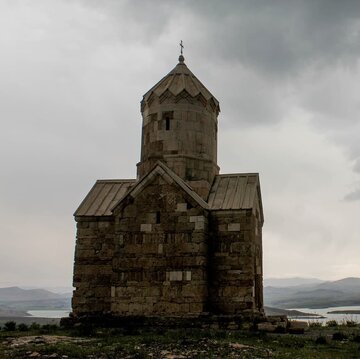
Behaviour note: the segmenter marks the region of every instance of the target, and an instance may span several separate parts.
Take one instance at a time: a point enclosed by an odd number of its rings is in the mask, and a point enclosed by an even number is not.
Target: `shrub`
[[[334,333],[333,334],[332,339],[335,340],[340,341],[344,340],[348,338],[347,335],[342,332],[336,332]]]
[[[4,326],[4,330],[7,331],[15,331],[16,329],[16,322],[12,321],[9,321],[5,323]]]
[[[326,324],[327,327],[337,327],[338,325],[337,321],[335,320],[329,320]]]
[[[41,326],[37,323],[35,322],[34,322],[30,325],[29,329],[32,330],[39,330]]]
[[[27,325],[24,323],[20,323],[18,326],[18,330],[24,332],[28,330],[29,329],[28,325]]]
[[[360,343],[360,335],[355,335],[357,336],[354,336],[352,340],[357,343]]]
[[[277,333],[281,334],[286,333],[286,327],[278,325],[277,327],[276,325],[275,332],[276,333]]]
[[[327,344],[327,340],[325,336],[319,336],[315,341],[316,344],[323,345]]]
[[[55,324],[45,324],[44,326],[43,324],[40,330],[41,333],[47,334],[56,332],[56,331],[58,328],[59,327]]]
[[[312,328],[318,328],[322,327],[322,323],[317,321],[313,321],[315,322],[308,322],[309,327]]]
[[[94,336],[96,333],[96,329],[94,325],[90,323],[81,323],[80,325],[76,325],[73,330],[72,333],[72,335],[76,336],[80,336],[89,337]]]
[[[357,323],[355,321],[351,320],[347,320],[345,323],[346,326],[349,327],[356,327],[357,325]]]

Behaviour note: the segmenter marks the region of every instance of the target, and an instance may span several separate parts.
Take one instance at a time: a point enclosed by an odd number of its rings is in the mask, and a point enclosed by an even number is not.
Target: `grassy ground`
[[[247,330],[241,331],[178,330],[156,331],[125,331],[118,329],[95,329],[87,327],[80,327],[70,330],[66,330],[50,325],[46,325],[40,328],[36,326],[27,330],[23,326],[22,331],[0,331],[0,358],[86,358],[91,359],[144,358],[168,359],[185,358],[287,358],[295,359],[300,358],[312,359],[353,358],[360,358],[360,326],[353,326],[313,327],[304,335],[274,334],[262,334],[251,332]]]

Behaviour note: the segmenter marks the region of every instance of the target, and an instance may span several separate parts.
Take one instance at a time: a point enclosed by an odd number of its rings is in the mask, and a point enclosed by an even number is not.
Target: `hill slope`
[[[23,313],[29,310],[68,310],[71,306],[71,294],[66,295],[62,294],[58,294],[42,289],[24,289],[17,287],[7,287],[5,288],[0,288],[0,312],[1,316],[14,315],[15,312]]]
[[[53,293],[49,291],[42,289],[24,289],[17,287],[8,287],[4,288],[0,288],[0,302],[8,302],[19,301],[36,300],[57,299],[61,298],[61,295]]]
[[[300,286],[317,285],[321,283],[324,283],[325,281],[320,279],[314,278],[313,278],[292,277],[288,278],[265,278],[264,281],[264,285],[265,287],[269,286],[278,288],[283,287]]]
[[[330,281],[318,284],[314,284],[285,287],[271,287],[269,286],[264,288],[264,297],[266,305],[281,308],[319,308],[335,306],[345,306],[360,305],[360,278],[345,278],[340,280],[330,282]]]

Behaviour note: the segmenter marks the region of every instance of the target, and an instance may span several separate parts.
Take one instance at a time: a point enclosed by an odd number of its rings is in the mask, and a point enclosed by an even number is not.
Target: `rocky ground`
[[[46,358],[69,359],[77,358],[92,359],[139,359],[143,358],[162,359],[179,359],[244,358],[274,358],[339,359],[360,358],[360,326],[351,327],[339,326],[332,328],[310,328],[305,335],[297,335],[273,333],[263,333],[244,331],[172,330],[158,332],[127,332],[117,329],[97,329],[85,334],[78,331],[71,331],[53,327],[45,327],[54,333],[43,333],[43,329],[24,332],[14,331],[10,332],[0,331],[0,359]]]
[[[214,339],[203,338],[205,339],[195,340],[188,339],[174,343],[140,343],[132,348],[113,346],[113,353],[109,353],[109,348],[106,348],[106,352],[102,352],[100,342],[96,353],[88,354],[84,352],[81,357],[89,359],[128,358],[144,358],[171,359],[200,358],[272,358],[271,350],[264,348],[238,343],[223,343]],[[56,346],[61,346],[64,344],[72,344],[81,347],[89,346],[90,342],[96,345],[96,340],[92,339],[74,338],[63,336],[53,336],[33,336],[13,338],[6,338],[2,344],[8,349],[3,353],[9,358],[52,358],[65,359],[72,358],[74,354],[60,354],[56,352]],[[44,348],[47,346],[53,347],[55,351],[44,353]],[[74,357],[80,357],[76,353]]]

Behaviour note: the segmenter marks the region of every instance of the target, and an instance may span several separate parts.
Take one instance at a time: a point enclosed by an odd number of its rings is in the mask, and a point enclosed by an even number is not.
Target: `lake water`
[[[292,308],[295,310],[301,311],[301,312],[317,314],[326,318],[317,318],[289,317],[289,319],[296,319],[296,318],[310,322],[318,322],[325,323],[330,320],[336,320],[339,324],[343,323],[347,321],[352,321],[360,323],[360,314],[328,314],[329,311],[342,310],[360,310],[360,306],[346,306],[342,307],[332,307],[316,309],[304,308]],[[31,316],[41,318],[58,318],[67,317],[71,311],[60,310],[32,310],[28,312]]]
[[[307,318],[309,317],[303,318],[302,316],[301,320],[305,320],[309,322],[314,322],[325,323],[331,320],[336,320],[339,324],[344,323],[347,321],[352,321],[360,323],[360,314],[328,314],[328,312],[338,310],[360,310],[360,306],[346,306],[342,307],[332,307],[315,309],[305,308],[292,308],[295,310],[301,311],[301,312],[317,314],[326,318]],[[295,317],[290,317],[289,315],[289,319],[295,319]]]
[[[70,312],[68,309],[68,311],[60,310],[29,310],[31,311],[27,311],[31,316],[41,318],[57,318],[68,317]]]

